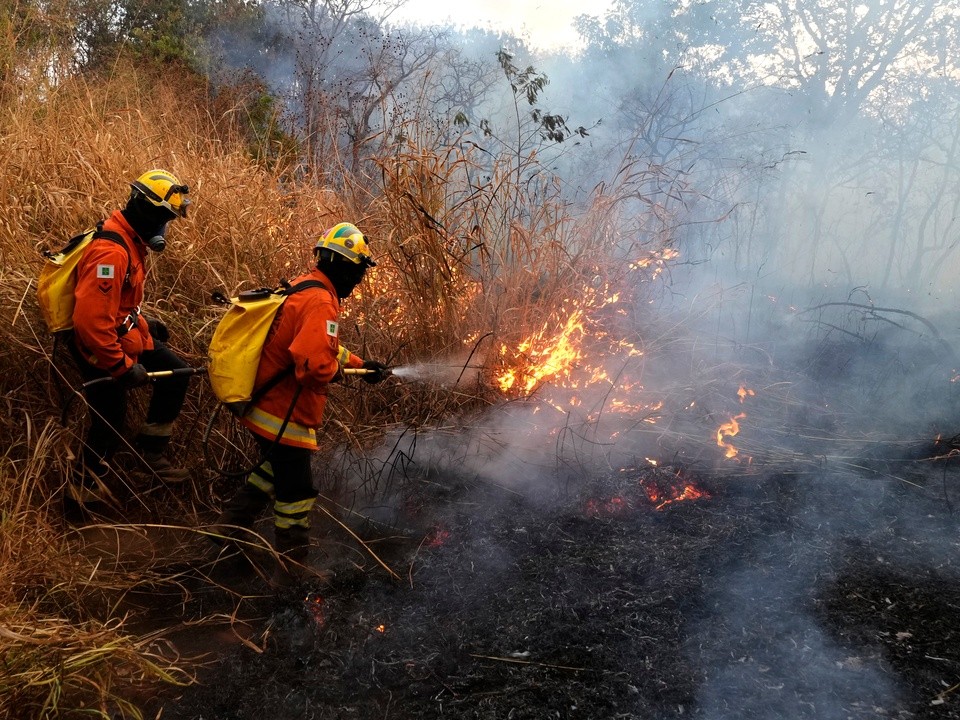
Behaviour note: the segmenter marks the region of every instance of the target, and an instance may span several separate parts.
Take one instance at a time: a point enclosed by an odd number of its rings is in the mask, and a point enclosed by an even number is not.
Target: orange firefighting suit
[[[70,348],[84,380],[121,376],[139,361],[148,372],[185,368],[186,364],[163,343],[151,336],[148,323],[139,311],[144,294],[146,247],[120,211],[114,211],[103,224],[103,230],[118,233],[126,247],[107,239],[94,239],[85,250],[77,266],[73,328]],[[85,388],[85,395],[90,408],[90,425],[84,445],[84,462],[96,472],[98,463],[109,456],[122,442],[121,436],[126,413],[126,392],[119,382],[104,382]],[[137,439],[141,448],[150,452],[162,450],[169,439],[171,426],[181,410],[188,385],[186,376],[174,376],[157,380],[151,398],[144,427]]]
[[[338,375],[339,367],[361,368],[364,361],[339,345],[338,322],[340,306],[333,284],[321,271],[315,269],[291,282],[293,286],[305,281],[319,281],[324,287],[309,288],[289,296],[280,308],[265,342],[257,372],[255,388],[263,387],[276,377],[281,378],[257,399],[240,422],[254,433],[267,458],[247,477],[245,486],[227,511],[225,521],[249,527],[254,516],[273,498],[277,549],[286,552],[304,549],[309,543],[310,514],[318,493],[313,484],[309,458],[317,447],[316,430],[322,420],[329,384]],[[277,437],[286,418],[286,425],[281,436]]]

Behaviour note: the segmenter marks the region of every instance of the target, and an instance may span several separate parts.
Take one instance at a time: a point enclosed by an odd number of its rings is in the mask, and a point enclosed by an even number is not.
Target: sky
[[[572,25],[575,17],[584,14],[599,16],[612,4],[612,0],[596,0],[590,3],[584,3],[580,0],[489,0],[458,2],[447,0],[409,0],[406,4],[391,16],[391,21],[398,23],[411,23],[423,25],[446,25],[487,28],[509,31],[518,36],[526,38],[532,48],[539,50],[575,49],[578,45],[578,36]]]

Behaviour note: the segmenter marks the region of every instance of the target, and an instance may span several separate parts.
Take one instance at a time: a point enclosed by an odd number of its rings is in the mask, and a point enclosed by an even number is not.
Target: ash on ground
[[[482,483],[435,477],[414,487],[406,511],[417,533],[366,529],[363,538],[400,577],[395,581],[334,526],[328,529],[326,557],[335,570],[327,580],[271,594],[253,579],[245,611],[254,630],[248,644],[226,643],[199,673],[197,684],[155,700],[165,719],[452,718],[960,718],[960,559],[951,496],[959,504],[958,467],[927,467],[908,479],[876,470],[851,473],[753,474],[707,479],[673,468],[626,469],[568,486],[548,499]],[[197,593],[186,607],[200,608],[203,593]],[[205,612],[217,603],[208,595]]]

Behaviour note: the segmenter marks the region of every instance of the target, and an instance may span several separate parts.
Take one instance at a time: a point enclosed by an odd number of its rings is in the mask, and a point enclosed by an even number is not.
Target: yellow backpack
[[[242,416],[251,402],[276,384],[287,372],[282,372],[259,388],[254,388],[261,352],[273,321],[283,302],[292,294],[312,287],[327,288],[319,281],[307,280],[291,286],[274,290],[266,288],[241,292],[238,297],[229,299],[230,307],[219,322],[208,348],[209,363],[208,376],[214,394],[234,414]]]
[[[51,334],[73,328],[73,313],[75,305],[76,267],[84,251],[93,239],[104,238],[121,245],[128,254],[128,264],[124,282],[128,280],[130,272],[130,262],[129,249],[119,233],[102,230],[101,222],[94,229],[90,229],[70,239],[66,246],[58,252],[44,251],[45,261],[38,280],[37,294],[38,302],[45,322]]]

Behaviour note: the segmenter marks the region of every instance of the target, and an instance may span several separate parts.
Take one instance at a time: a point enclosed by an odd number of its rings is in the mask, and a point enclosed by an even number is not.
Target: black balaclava
[[[165,235],[168,223],[177,216],[166,208],[154,205],[139,192],[135,190],[131,195],[125,207],[121,212],[139,237],[150,250],[157,252],[162,252],[166,245]]]
[[[362,280],[366,270],[366,265],[362,263],[354,263],[329,251],[317,259],[317,267],[332,283],[340,300],[347,298]]]

